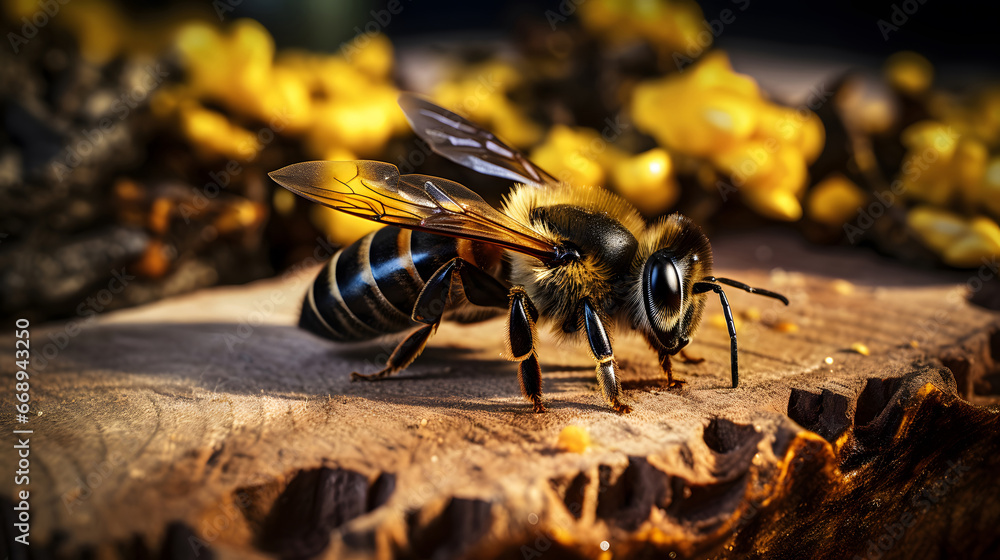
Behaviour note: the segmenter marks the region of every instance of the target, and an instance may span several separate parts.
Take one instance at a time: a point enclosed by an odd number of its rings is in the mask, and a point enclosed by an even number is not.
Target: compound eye
[[[654,254],[646,265],[646,284],[648,301],[656,308],[669,315],[676,314],[680,310],[682,302],[682,281],[680,272],[674,262],[668,255]]]

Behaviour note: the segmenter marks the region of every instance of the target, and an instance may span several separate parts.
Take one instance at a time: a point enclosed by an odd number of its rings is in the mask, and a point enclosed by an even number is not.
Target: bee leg
[[[693,287],[693,293],[705,293],[709,291],[713,291],[719,295],[731,341],[731,367],[732,387],[737,388],[739,384],[738,355],[737,335],[734,321],[729,303],[724,291],[720,285],[707,282],[696,282]]]
[[[631,411],[631,407],[621,402],[620,398],[622,393],[619,378],[619,369],[615,360],[609,336],[598,314],[592,307],[589,301],[585,299],[582,303],[584,324],[587,338],[594,357],[598,362],[596,370],[599,385],[603,394],[614,410],[623,414]]]
[[[681,360],[685,363],[690,364],[699,364],[704,362],[706,360],[703,358],[690,356],[685,350],[681,350],[680,353]]]
[[[466,299],[475,305],[486,307],[507,308],[509,299],[508,289],[495,278],[473,264],[461,259],[456,259],[460,279]]]
[[[518,375],[520,387],[523,395],[533,403],[534,411],[539,413],[545,410],[541,395],[542,382],[540,369],[535,348],[536,332],[536,324],[539,314],[522,287],[516,286],[510,290],[509,301],[509,313],[507,331],[507,351],[511,360],[519,362]]]
[[[422,352],[431,335],[436,331],[450,299],[453,279],[457,276],[462,283],[467,299],[477,305],[495,306],[502,307],[506,305],[506,288],[490,275],[461,258],[454,258],[440,267],[427,282],[418,297],[413,309],[411,317],[414,321],[426,324],[413,332],[397,346],[388,359],[385,368],[375,373],[366,375],[355,372],[351,374],[352,380],[373,380],[393,375],[409,366]]]
[[[663,372],[666,376],[668,381],[668,388],[680,388],[686,381],[679,379],[674,379],[672,375],[672,364],[671,355],[661,348],[657,348],[659,363]]]
[[[438,327],[436,323],[418,328],[397,345],[387,361],[384,369],[371,374],[363,374],[356,372],[351,373],[352,381],[364,380],[371,381],[390,376],[404,369],[411,364],[422,351],[430,337]]]

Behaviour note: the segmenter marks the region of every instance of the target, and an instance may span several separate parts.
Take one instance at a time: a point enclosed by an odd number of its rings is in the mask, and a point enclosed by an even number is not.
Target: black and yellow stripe
[[[499,253],[490,251],[472,241],[389,226],[371,233],[352,244],[339,250],[322,270],[307,293],[303,305],[299,326],[315,334],[340,342],[362,341],[406,330],[417,325],[410,317],[419,293],[436,270],[458,255],[474,264],[495,270],[499,262]]]

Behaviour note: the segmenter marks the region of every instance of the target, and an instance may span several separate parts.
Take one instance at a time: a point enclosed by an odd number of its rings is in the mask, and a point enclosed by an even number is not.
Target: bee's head
[[[653,343],[672,353],[679,352],[689,341],[700,320],[705,303],[705,295],[693,293],[694,283],[711,274],[711,250],[708,240],[698,226],[680,214],[673,214],[650,226],[643,234],[636,260],[636,270],[631,297],[631,322]]]

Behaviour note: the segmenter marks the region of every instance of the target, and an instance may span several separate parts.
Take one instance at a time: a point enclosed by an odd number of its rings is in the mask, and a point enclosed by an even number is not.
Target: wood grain
[[[621,417],[604,406],[586,349],[556,345],[544,330],[540,354],[548,413],[535,415],[518,390],[515,365],[501,359],[502,321],[443,325],[425,355],[401,376],[377,383],[350,383],[349,372],[375,369],[375,356],[392,349],[392,342],[338,347],[294,328],[301,296],[316,270],[306,269],[245,286],[213,289],[99,317],[69,339],[57,355],[32,369],[32,547],[60,556],[89,551],[99,556],[388,558],[393,557],[659,557],[750,556],[783,557],[807,533],[829,558],[859,556],[886,531],[875,522],[884,517],[889,526],[908,511],[904,504],[871,506],[870,497],[908,496],[922,476],[947,475],[947,461],[958,461],[972,473],[944,486],[953,501],[980,486],[998,448],[995,407],[1000,386],[1000,316],[967,302],[969,274],[906,269],[854,249],[814,250],[775,234],[716,240],[717,272],[787,294],[792,306],[729,290],[735,313],[756,309],[740,328],[741,388],[729,389],[728,335],[711,318],[722,313],[713,301],[690,351],[706,361],[674,367],[686,386],[668,390],[651,352],[640,339],[619,332],[615,340],[633,413]],[[965,533],[934,522],[953,510],[936,505],[899,539],[881,557],[901,557],[928,537],[955,546]],[[855,531],[838,540],[820,520],[835,517],[834,502],[844,513],[868,503]],[[968,550],[984,554],[997,545],[997,508],[984,503],[978,511],[984,538]],[[585,428],[593,445],[582,454],[559,449],[559,433],[569,424]],[[925,456],[911,465],[926,474],[876,468],[889,452],[902,459],[912,447]],[[963,427],[974,443],[948,446],[950,435],[919,426],[924,414],[936,417],[934,427]],[[31,329],[35,353],[67,331],[64,323]],[[3,391],[1,423],[6,434],[14,429],[10,391]],[[860,468],[868,479],[886,476],[882,488],[850,482]],[[2,361],[4,387],[14,384],[11,359]],[[778,521],[787,515],[813,521],[809,527]],[[855,342],[869,346],[870,357],[849,350]],[[3,496],[13,496],[12,477],[4,476]],[[2,470],[13,472],[13,456],[4,453]],[[931,440],[917,447],[905,434]],[[996,488],[977,493],[996,497]]]

